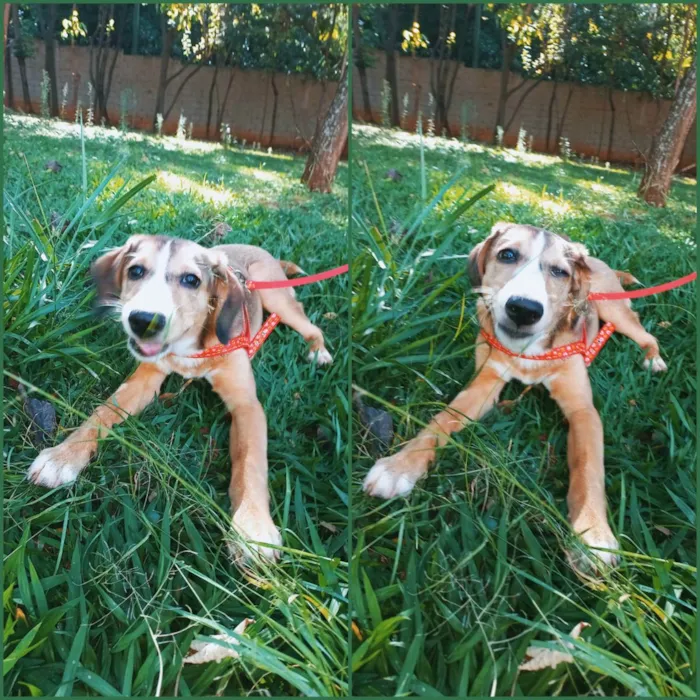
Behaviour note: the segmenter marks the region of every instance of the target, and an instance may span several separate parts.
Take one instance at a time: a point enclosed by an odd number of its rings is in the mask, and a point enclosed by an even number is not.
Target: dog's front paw
[[[619,545],[608,524],[604,523],[586,528],[578,528],[574,524],[574,529],[579,535],[580,539],[589,549],[590,555],[580,550],[576,552],[567,552],[570,563],[576,569],[585,573],[599,571],[603,568],[609,568],[616,567],[619,563],[619,557],[617,553],[609,550],[619,550]]]
[[[399,496],[405,496],[411,492],[419,478],[425,474],[426,469],[423,465],[401,453],[378,460],[368,473],[363,482],[363,489],[368,495],[387,499]]]
[[[91,450],[87,450],[82,446],[77,448],[69,443],[63,443],[55,447],[44,449],[36,458],[27,472],[27,478],[37,485],[52,488],[71,483],[75,480],[84,467],[88,464],[91,454]]]
[[[230,543],[230,553],[236,561],[250,561],[260,557],[274,562],[280,558],[280,551],[272,547],[282,546],[282,539],[279,531],[274,524],[269,514],[258,509],[242,505],[233,516],[232,524],[239,537],[236,542]]]
[[[319,350],[310,351],[307,357],[309,362],[315,362],[319,365],[327,365],[332,363],[333,359],[331,355],[327,349],[323,348]]]
[[[651,371],[655,373],[667,371],[667,366],[664,360],[660,356],[644,359],[643,365],[645,369],[651,369]]]

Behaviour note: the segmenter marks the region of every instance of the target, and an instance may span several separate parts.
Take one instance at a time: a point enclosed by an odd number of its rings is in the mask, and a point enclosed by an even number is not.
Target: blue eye
[[[519,254],[516,250],[506,248],[498,252],[497,256],[496,256],[499,261],[509,264],[517,262],[519,258]]]
[[[565,270],[556,266],[552,266],[550,269],[550,273],[553,277],[558,278],[564,278],[569,277],[569,273]]]
[[[193,289],[197,289],[200,285],[200,279],[195,275],[190,273],[182,276],[180,281],[183,287],[187,287]]]
[[[145,272],[145,268],[140,265],[132,265],[128,270],[128,278],[131,280],[139,280],[144,276]]]

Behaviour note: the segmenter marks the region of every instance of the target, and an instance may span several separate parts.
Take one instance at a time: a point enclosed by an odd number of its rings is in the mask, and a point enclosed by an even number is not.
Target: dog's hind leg
[[[645,352],[644,366],[649,367],[655,372],[664,371],[668,368],[660,355],[658,342],[656,338],[645,330],[640,321],[637,313],[633,311],[629,300],[597,300],[592,302],[597,310],[598,315],[603,321],[613,323],[617,331],[628,337],[640,346]],[[616,293],[623,292],[620,277],[621,273],[612,270],[603,262],[594,258],[587,258],[587,262],[591,270],[591,292],[600,293]]]
[[[142,411],[156,396],[167,374],[158,369],[153,363],[142,363],[136,370],[103,405],[96,409],[90,417],[62,443],[54,447],[45,449],[37,456],[27,473],[27,478],[37,484],[52,488],[72,482],[87,465],[90,459],[97,449],[97,441],[107,429]]]
[[[326,348],[322,331],[310,321],[304,312],[302,304],[296,300],[293,289],[289,288],[279,289],[261,289],[256,291],[260,295],[263,306],[269,313],[276,313],[280,318],[281,322],[295,330],[308,342],[310,351],[308,357],[310,361],[316,360],[320,364],[328,364],[332,363],[332,357]],[[278,281],[287,279],[282,269],[275,260],[275,266],[262,261],[252,264],[249,269],[251,278],[255,280]]]

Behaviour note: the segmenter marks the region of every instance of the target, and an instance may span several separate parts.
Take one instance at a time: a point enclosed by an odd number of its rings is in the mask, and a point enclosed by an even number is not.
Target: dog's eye
[[[556,278],[566,278],[570,276],[568,272],[565,270],[556,266],[551,266],[550,271],[551,275]]]
[[[140,265],[134,265],[129,268],[127,273],[130,280],[139,280],[144,276],[145,272],[145,268]]]
[[[496,257],[500,261],[506,263],[515,263],[519,258],[519,253],[512,249],[504,249],[499,251]]]
[[[182,276],[180,281],[181,281],[182,286],[187,287],[193,289],[197,289],[200,284],[200,279],[195,275],[191,273]]]

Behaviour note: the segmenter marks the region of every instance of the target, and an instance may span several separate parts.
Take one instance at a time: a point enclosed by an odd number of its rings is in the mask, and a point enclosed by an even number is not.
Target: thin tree
[[[23,110],[32,115],[33,111],[27,74],[26,58],[34,56],[34,46],[33,41],[26,36],[22,26],[19,14],[19,4],[12,4],[12,11],[13,39],[12,46],[13,52],[18,62],[23,96]]]
[[[398,88],[397,66],[396,51],[396,39],[398,34],[399,10],[399,5],[393,4],[388,6],[387,11],[388,18],[387,27],[387,31],[384,44],[386,57],[385,78],[390,90],[389,111],[390,124],[393,126],[400,126],[400,118]]]
[[[645,166],[645,171],[637,195],[651,205],[659,207],[665,206],[673,174],[678,165],[685,142],[696,115],[696,56],[692,62],[681,82],[672,103],[667,117],[653,145]]]
[[[340,158],[347,142],[348,132],[348,86],[347,73],[348,59],[347,54],[344,59],[336,93],[322,122],[317,129],[301,181],[307,184],[311,191],[330,192],[336,173]]]
[[[59,109],[57,79],[55,55],[56,37],[57,4],[47,4],[41,6],[41,13],[40,11],[42,35],[44,41],[45,61],[44,68],[49,76],[49,109],[51,116],[58,116]]]
[[[354,55],[354,63],[358,70],[360,87],[363,103],[364,119],[374,122],[369,93],[367,77],[367,53],[364,48],[362,34],[360,30],[360,6],[356,4],[352,4],[352,11],[353,41]]]

